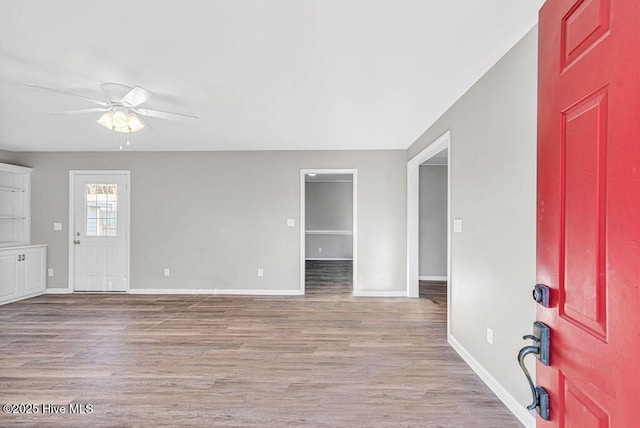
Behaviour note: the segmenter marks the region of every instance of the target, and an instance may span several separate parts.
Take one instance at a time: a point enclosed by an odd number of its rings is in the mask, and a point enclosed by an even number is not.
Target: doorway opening
[[[130,260],[129,237],[130,201],[129,194],[130,176],[129,171],[70,171],[69,198],[69,287],[71,292],[126,292],[130,289],[129,278]]]
[[[407,169],[407,297],[426,297],[439,304],[446,302],[447,322],[447,329],[450,329],[451,255],[451,168],[450,131],[448,131],[408,161]]]
[[[329,296],[352,295],[356,289],[357,263],[357,170],[353,169],[306,169],[301,171],[301,212],[300,221],[301,241],[300,252],[301,288],[302,294],[325,295]]]
[[[447,242],[448,154],[447,147],[419,165],[419,275],[419,297],[426,298],[439,305],[446,305],[447,297],[446,291],[447,281]]]

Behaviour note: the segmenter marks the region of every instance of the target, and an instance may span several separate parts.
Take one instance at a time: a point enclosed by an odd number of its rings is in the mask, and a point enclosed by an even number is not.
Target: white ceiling
[[[48,111],[93,107],[82,99],[40,91],[21,85],[28,82],[100,98],[99,85],[105,81],[142,86],[157,94],[144,107],[199,115],[196,125],[148,119],[153,128],[132,135],[132,150],[266,150],[289,149],[405,149],[537,22],[537,12],[544,0],[312,0],[188,0],[174,1],[0,0],[0,148],[18,151],[35,150],[116,150],[119,135],[96,124],[99,113],[85,116],[47,116]]]

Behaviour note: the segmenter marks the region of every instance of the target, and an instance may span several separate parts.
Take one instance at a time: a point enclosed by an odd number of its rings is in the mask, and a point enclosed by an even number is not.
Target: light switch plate
[[[257,271],[257,276],[259,277],[263,277],[264,275],[264,270],[260,268]]]
[[[164,275],[165,277],[169,277],[170,275],[170,270],[169,268],[165,268],[164,271]]]
[[[453,224],[453,229],[454,233],[461,233],[462,231],[462,227],[463,223],[462,219],[454,219]]]
[[[62,223],[60,222],[54,222],[54,228],[53,226],[54,231],[62,231]]]
[[[287,227],[295,227],[295,219],[287,219]]]
[[[48,268],[48,277],[53,277],[54,275],[54,270],[52,268]]]

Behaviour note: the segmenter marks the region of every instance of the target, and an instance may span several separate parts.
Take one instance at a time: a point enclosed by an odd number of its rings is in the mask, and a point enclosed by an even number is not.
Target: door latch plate
[[[540,349],[539,356],[537,356],[541,363],[547,366],[551,365],[550,364],[549,359],[550,335],[550,328],[543,323],[539,321],[535,321],[533,325],[533,336],[537,339],[537,343]]]
[[[549,419],[549,396],[545,389],[540,386],[536,386],[536,392],[539,400],[538,405],[536,408],[537,412],[543,420],[548,421]]]

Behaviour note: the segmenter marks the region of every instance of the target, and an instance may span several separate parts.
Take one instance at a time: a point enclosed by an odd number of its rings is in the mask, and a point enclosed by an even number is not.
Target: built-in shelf
[[[17,188],[11,187],[6,187],[0,186],[0,191],[16,192],[23,193],[24,193],[24,189]]]
[[[307,230],[306,229],[305,234],[312,235],[353,235],[353,231],[351,230]]]
[[[1,163],[0,164],[0,305],[39,295],[44,293],[46,288],[47,254],[47,245],[30,245],[30,180],[31,168]]]
[[[25,246],[24,242],[0,242],[0,249],[15,247],[23,247]]]
[[[30,168],[2,163],[0,163],[0,244],[5,243],[20,243],[24,245],[30,244],[30,176],[32,169]]]

